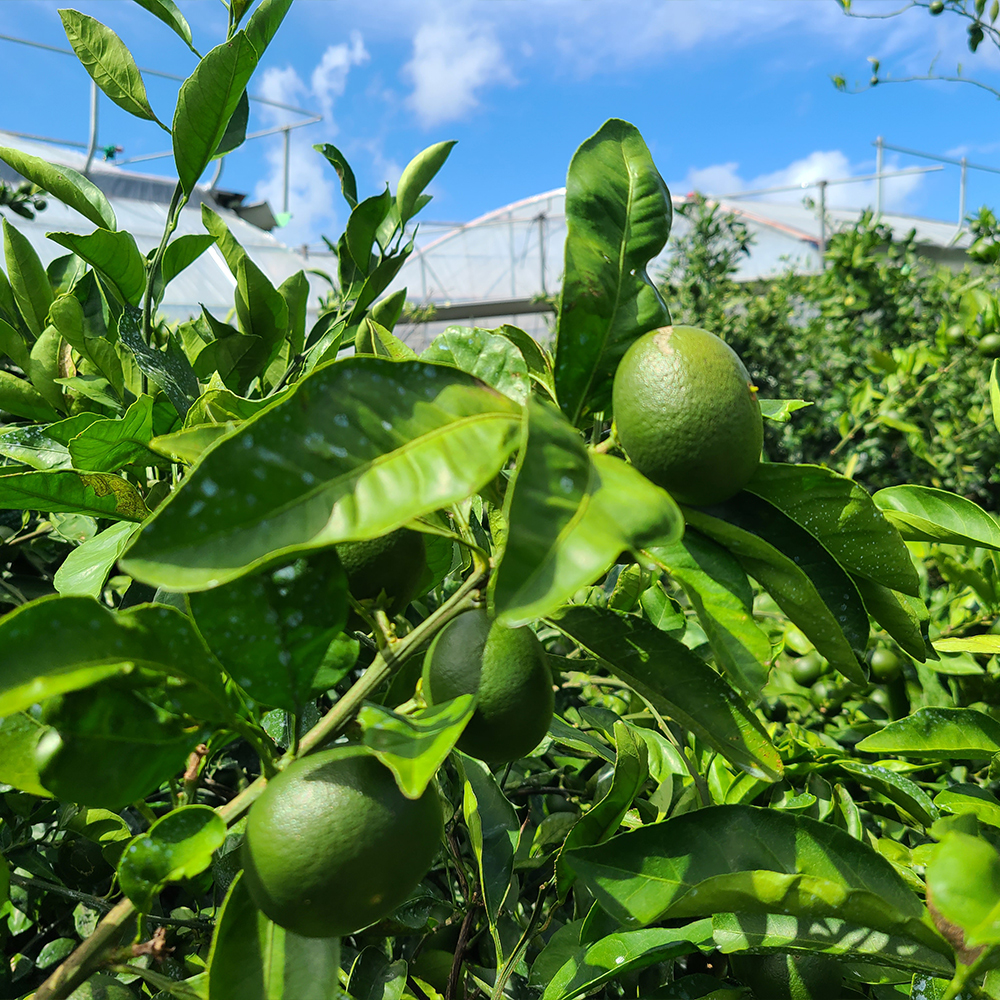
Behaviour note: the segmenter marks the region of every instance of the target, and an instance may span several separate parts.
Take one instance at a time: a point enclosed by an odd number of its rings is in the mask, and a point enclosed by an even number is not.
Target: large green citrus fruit
[[[386,610],[390,616],[400,612],[411,602],[426,567],[426,552],[422,533],[402,528],[377,538],[363,541],[342,543],[335,548],[348,577],[348,587],[353,597],[359,601],[375,599],[384,591],[389,600]]]
[[[890,649],[879,647],[873,651],[870,658],[871,676],[876,683],[886,683],[896,679],[901,671],[901,662],[898,656]]]
[[[441,804],[432,785],[417,801],[404,798],[390,771],[362,747],[339,747],[297,760],[269,783],[249,813],[243,850],[246,883],[256,904],[274,923],[306,937],[346,936],[378,920],[403,903],[429,869],[439,845],[443,827]]]
[[[802,953],[778,953],[766,955],[730,955],[730,966],[733,976],[749,987],[757,1000],[836,1000],[840,997],[843,974],[838,962],[828,956]]]
[[[478,693],[477,707],[457,745],[464,753],[494,763],[509,762],[523,757],[537,746],[546,733],[552,717],[554,702],[551,675],[544,650],[534,633],[527,627],[507,628],[489,617],[486,611],[476,610],[460,615],[439,632],[425,656],[423,675],[423,693],[429,704],[437,704],[464,694]]]
[[[725,501],[743,488],[759,464],[763,435],[761,410],[749,374],[737,354],[716,335],[691,326],[668,326],[646,333],[631,345],[619,364],[613,383],[613,406],[618,439],[636,468],[683,503],[699,506]]]

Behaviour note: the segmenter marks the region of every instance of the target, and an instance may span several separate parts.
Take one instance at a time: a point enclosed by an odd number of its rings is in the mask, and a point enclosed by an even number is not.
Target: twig
[[[465,951],[468,945],[475,914],[478,904],[477,900],[471,900],[461,926],[446,987],[445,1000],[454,1000],[456,991],[461,977],[461,969]]]

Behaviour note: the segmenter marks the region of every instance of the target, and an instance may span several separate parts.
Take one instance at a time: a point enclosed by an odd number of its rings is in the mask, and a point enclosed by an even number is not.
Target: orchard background
[[[273,287],[214,212],[204,210],[205,234],[173,238],[173,223],[209,162],[242,142],[240,99],[291,1],[231,2],[228,31],[182,86],[170,126],[179,184],[160,247],[143,257],[100,191],[82,175],[7,148],[0,155],[36,188],[9,196],[58,198],[95,225],[91,235],[52,234],[69,252],[46,268],[6,217],[0,299],[0,497],[5,541],[0,551],[0,835],[5,997],[354,999],[712,997],[1000,997],[1000,803],[997,799],[1000,526],[993,517],[999,388],[988,357],[997,324],[995,219],[982,212],[967,274],[935,273],[870,217],[832,241],[824,275],[740,289],[729,278],[746,236],[708,204],[693,205],[694,227],[669,275],[646,273],[670,235],[671,199],[636,128],[612,118],[580,146],[568,168],[566,267],[553,343],[541,345],[517,328],[448,330],[419,358],[393,334],[405,297],[382,295],[413,246],[410,228],[453,144],[436,143],[406,166],[396,190],[363,198],[340,150],[322,148],[352,212],[338,247],[337,295],[308,330],[304,275]],[[244,824],[270,779],[316,751],[339,742],[370,752],[405,797],[438,796],[445,830],[431,868],[402,906],[341,938],[299,937],[257,910],[242,874]],[[767,426],[763,461],[745,489],[713,507],[683,507],[633,468],[617,445],[610,403],[616,366],[633,341],[674,321],[702,324],[735,346],[754,377]],[[504,626],[528,627],[547,652],[556,709],[544,740],[525,757],[496,768],[454,749],[477,706],[472,695],[428,706],[419,681],[424,650],[450,621],[483,607]],[[337,546],[380,538],[403,527],[422,533],[426,557],[412,602],[396,610],[387,593],[351,595]],[[156,313],[165,285],[213,245],[235,278],[233,322],[165,324]],[[155,119],[131,55],[108,27],[67,10],[67,37],[108,97],[140,118]],[[167,0],[142,2],[188,45],[188,24]]]

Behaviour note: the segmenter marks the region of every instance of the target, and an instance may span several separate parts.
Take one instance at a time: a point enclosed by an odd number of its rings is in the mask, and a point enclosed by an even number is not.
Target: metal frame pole
[[[84,175],[89,174],[95,152],[97,145],[98,123],[99,99],[99,91],[96,83],[92,79],[91,85],[90,120],[90,132],[86,163],[83,171]]]
[[[289,213],[289,171],[290,149],[290,129],[286,127],[283,131],[283,140],[284,146],[283,153],[284,157],[283,168],[283,213]]]

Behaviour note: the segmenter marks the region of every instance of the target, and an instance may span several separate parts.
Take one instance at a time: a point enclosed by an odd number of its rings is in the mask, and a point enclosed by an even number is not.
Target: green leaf
[[[624,352],[642,333],[670,323],[668,310],[644,268],[665,247],[672,218],[670,195],[637,129],[627,122],[612,118],[573,155],[567,178],[565,205],[567,228],[564,276],[560,301],[555,362],[555,384],[562,410],[575,425],[589,412],[610,410],[612,377]]]
[[[0,158],[24,177],[101,228],[113,231],[117,228],[116,216],[104,193],[90,180],[67,166],[54,164],[11,147],[0,147]]]
[[[173,0],[134,0],[142,7],[159,19],[170,28],[184,41],[194,54],[200,58],[200,54],[193,46],[190,26]]]
[[[213,158],[217,158],[225,155],[240,147],[245,142],[250,109],[248,92],[244,91],[229,122],[216,150]]]
[[[641,790],[649,775],[647,764],[647,745],[633,734],[625,723],[616,720],[614,727],[616,757],[611,786],[603,798],[584,814],[567,835],[563,845],[563,851],[604,842],[617,833],[624,816]],[[560,896],[564,897],[572,883],[572,877],[559,859],[556,868]]]
[[[929,618],[929,612],[920,599],[902,595],[861,577],[852,577],[868,612],[910,656],[922,663],[927,659],[923,633]]]
[[[0,317],[0,355],[6,355],[19,367],[23,370],[27,367],[29,355],[28,347],[29,343],[23,334],[5,320]],[[7,280],[4,274],[0,271],[1,280]]]
[[[505,796],[485,763],[455,751],[464,781],[463,813],[476,859],[483,899],[491,927],[495,926],[511,885],[514,856],[518,841],[520,823],[512,806]]]
[[[682,586],[697,614],[716,659],[731,681],[743,691],[757,698],[768,676],[764,664],[771,656],[771,642],[752,618],[753,595],[749,582],[738,561],[722,547],[694,531],[687,531],[682,539],[668,546],[657,546],[645,551],[646,555],[667,571]]]
[[[46,326],[47,314],[53,300],[50,284],[41,261],[27,237],[14,227],[4,217],[2,224],[5,257],[10,285],[19,311],[33,336],[38,337]]]
[[[284,555],[345,541],[377,537],[427,513],[469,496],[497,474],[519,441],[521,418],[517,405],[460,372],[418,362],[396,362],[373,358],[350,358],[323,367],[302,381],[279,403],[259,413],[209,451],[170,498],[157,509],[122,562],[131,575],[169,590],[197,590],[220,585]]]
[[[179,414],[183,416],[200,393],[199,382],[189,362],[172,335],[165,350],[157,350],[147,345],[143,339],[140,331],[141,313],[127,304],[119,321],[119,334],[122,342],[132,354],[139,369],[162,389]]]
[[[377,232],[393,206],[392,198],[387,186],[382,194],[370,197],[361,202],[353,209],[347,223],[345,234],[348,249],[361,275],[367,275],[372,269],[373,246]]]
[[[989,385],[991,408],[995,427],[1000,431],[1000,382],[998,382],[997,369],[998,362],[994,360],[991,369]]]
[[[792,413],[803,408],[814,405],[813,402],[795,399],[758,399],[761,411],[763,417],[779,423],[788,422]]]
[[[356,180],[353,172],[342,153],[331,143],[313,145],[314,149],[322,154],[334,168],[341,182],[342,192],[352,211],[358,205]]]
[[[239,872],[233,882],[219,915],[208,961],[208,988],[212,1000],[326,1000],[339,994],[340,942],[338,938],[306,938],[285,930],[272,922],[256,908]]]
[[[153,431],[153,397],[141,394],[120,419],[105,418],[93,422],[69,442],[68,448],[75,468],[88,472],[113,472],[149,456],[148,447]]]
[[[174,608],[161,605],[147,605],[117,613],[86,597],[53,595],[26,604],[0,619],[0,645],[5,650],[0,676],[0,716],[16,713],[48,698],[81,689],[118,674],[128,675],[140,666],[192,682],[214,700],[225,703],[221,677],[188,618]]]
[[[136,489],[124,478],[108,474],[92,474],[66,470],[51,470],[0,476],[0,509],[31,510],[46,512],[88,514],[92,516],[137,521],[143,521],[149,513]]]
[[[982,634],[973,636],[940,638],[933,641],[934,648],[943,653],[962,652],[987,655],[995,655],[1000,653],[1000,635],[990,634]]]
[[[958,815],[971,813],[981,823],[1000,828],[1000,803],[991,792],[976,784],[960,783],[944,789],[935,796],[934,803],[941,811]]]
[[[949,544],[975,545],[1000,551],[1000,526],[992,516],[972,501],[943,490],[927,487],[905,485],[878,490],[873,499],[906,540],[929,541]]]
[[[484,329],[450,326],[435,338],[421,355],[421,359],[428,362],[450,364],[479,378],[521,404],[527,403],[531,387],[527,365],[517,347],[507,338]]]
[[[72,251],[91,264],[114,284],[124,299],[134,306],[138,306],[145,288],[145,262],[131,234],[123,231],[115,232],[99,229],[92,234],[83,236],[66,232],[46,233],[48,238]]]
[[[155,122],[165,128],[159,121],[149,104],[145,87],[140,73],[130,52],[115,32],[94,18],[72,9],[60,9],[59,13],[67,37],[80,62],[97,85],[113,103],[138,118]]]
[[[305,330],[309,300],[311,293],[309,283],[304,271],[300,270],[291,275],[279,286],[278,291],[286,303],[288,311],[287,334],[291,354],[299,354],[304,350]]]
[[[369,314],[370,318],[391,332],[399,320],[405,305],[407,290],[404,288],[392,293],[381,300],[372,307]]]
[[[475,710],[474,695],[461,695],[455,699],[425,708],[406,716],[400,715],[381,705],[364,704],[356,718],[363,731],[362,742],[392,771],[400,790],[409,799],[419,799],[439,768],[453,748]]]
[[[1000,944],[1000,855],[984,838],[951,830],[935,849],[926,871],[928,905],[948,926],[949,940],[956,930],[959,940],[963,939],[961,947],[956,943],[959,961],[969,965],[976,955],[963,955],[962,951],[983,946],[994,947]]]
[[[888,588],[913,596],[919,596],[919,579],[908,549],[898,533],[867,492],[851,480],[821,466],[762,463],[745,489],[765,499],[814,536],[846,570]]]
[[[26,373],[33,386],[54,409],[63,411],[68,407],[63,394],[63,389],[58,380],[60,375],[60,352],[62,348],[61,336],[54,326],[47,325],[31,348]]]
[[[209,234],[187,234],[179,237],[169,243],[164,253],[161,265],[162,282],[164,286],[168,284],[216,242],[216,238]]]
[[[592,994],[604,984],[627,974],[661,962],[668,962],[701,949],[712,950],[712,919],[707,918],[679,927],[620,931],[583,946],[560,968],[546,985],[542,1000],[567,1000]]]
[[[120,409],[120,401],[124,394],[124,377],[121,360],[113,343],[102,335],[96,335],[80,302],[75,293],[59,295],[49,309],[50,321],[65,340],[100,372],[108,382],[117,398],[111,405],[114,410]],[[95,272],[89,271],[88,278],[96,286]],[[63,385],[71,385],[64,381]]]
[[[72,550],[59,567],[53,579],[53,585],[59,594],[85,596],[97,599],[101,597],[107,577],[138,529],[138,525],[128,521],[122,521],[105,529]]]
[[[857,779],[860,784],[872,788],[886,797],[903,809],[918,822],[926,827],[939,818],[938,810],[928,794],[917,784],[904,776],[877,764],[871,764],[845,759],[836,763],[835,768]]]
[[[53,421],[59,419],[59,414],[33,386],[30,382],[4,370],[0,370],[0,411],[28,420],[37,421]]]
[[[859,961],[869,960],[877,966],[886,965],[909,972],[915,969],[950,978],[954,970],[951,962],[940,953],[907,939],[834,918],[804,920],[787,914],[719,913],[712,917],[715,945],[725,954],[763,949],[793,950],[800,949],[838,955]]]
[[[50,698],[45,704],[41,720],[49,727],[39,739],[34,755],[42,782],[58,799],[117,811],[155,791],[161,783],[180,773],[192,748],[207,737],[208,731],[192,727],[189,720],[155,707],[137,691],[130,691],[111,681]]]
[[[746,913],[782,913],[811,920],[833,917],[912,939],[946,955],[951,951],[927,924],[924,907],[892,865],[874,850],[838,828],[790,812],[737,805],[707,807],[625,833],[604,844],[564,853],[563,859],[607,912],[628,927],[731,911]]]
[[[897,755],[922,759],[945,759],[952,758],[971,759],[988,758],[1000,751],[1000,722],[985,714],[968,708],[925,707],[902,719],[892,722],[856,745],[861,752]]]
[[[299,713],[307,702],[336,684],[353,664],[353,658],[344,666],[341,661],[343,649],[331,646],[347,620],[347,579],[333,549],[254,576],[245,576],[224,586],[190,595],[190,608],[201,635],[233,679],[257,702]]]
[[[451,140],[433,144],[413,158],[403,171],[397,186],[396,203],[401,223],[404,227],[418,210],[416,201],[444,164],[456,142]]]
[[[508,488],[507,510],[509,529],[505,547],[494,581],[497,614],[506,624],[519,625],[554,611],[582,587],[596,580],[622,553],[676,539],[683,529],[679,511],[669,495],[619,459],[604,455],[590,455],[576,430],[553,408],[533,399],[528,406],[528,440],[520,455],[514,479]]]
[[[151,440],[149,446],[151,450],[172,460],[192,465],[209,449],[225,436],[236,430],[239,425],[235,421],[225,424],[201,425],[174,433],[156,437]]]
[[[155,897],[167,883],[193,877],[203,871],[211,864],[213,852],[226,840],[226,823],[214,809],[201,805],[189,805],[174,810],[154,822],[146,832],[135,837],[125,849],[118,867],[118,878],[122,890],[140,912],[149,913]]]
[[[377,322],[370,316],[366,316],[359,326],[355,341],[355,354],[367,354],[397,360],[411,360],[417,357],[416,353],[387,329]]]
[[[257,8],[251,16],[245,29],[247,37],[257,54],[258,59],[262,57],[291,6],[292,0],[261,0]]]
[[[756,716],[724,679],[685,646],[643,619],[588,606],[569,606],[552,619],[552,624],[587,651],[649,702],[661,714],[669,716],[714,747],[728,760],[755,777],[765,780],[779,780],[783,770],[780,758]]]
[[[35,758],[35,751],[38,742],[46,727],[37,719],[25,712],[15,712],[0,718],[0,781],[30,794],[50,798],[51,794],[41,783]]]
[[[5,859],[0,854],[0,907],[5,907],[9,899],[10,877],[10,872],[9,867]]]
[[[815,539],[765,501],[743,491],[732,501],[703,510],[684,508],[687,522],[733,553],[747,574],[757,580],[771,595],[779,606],[809,638],[834,667],[855,683],[864,684],[866,679],[858,661],[857,649],[864,650],[867,642],[869,623],[856,587],[844,571]],[[846,635],[844,626],[850,626],[850,636]]]
[[[243,30],[230,39],[209,51],[180,87],[172,127],[174,158],[181,186],[186,194],[191,194],[198,180],[215,153],[258,61],[259,54]]]
[[[401,1000],[407,988],[407,962],[401,959],[392,963],[378,946],[370,945],[363,948],[351,967],[347,993],[353,1000]]]

